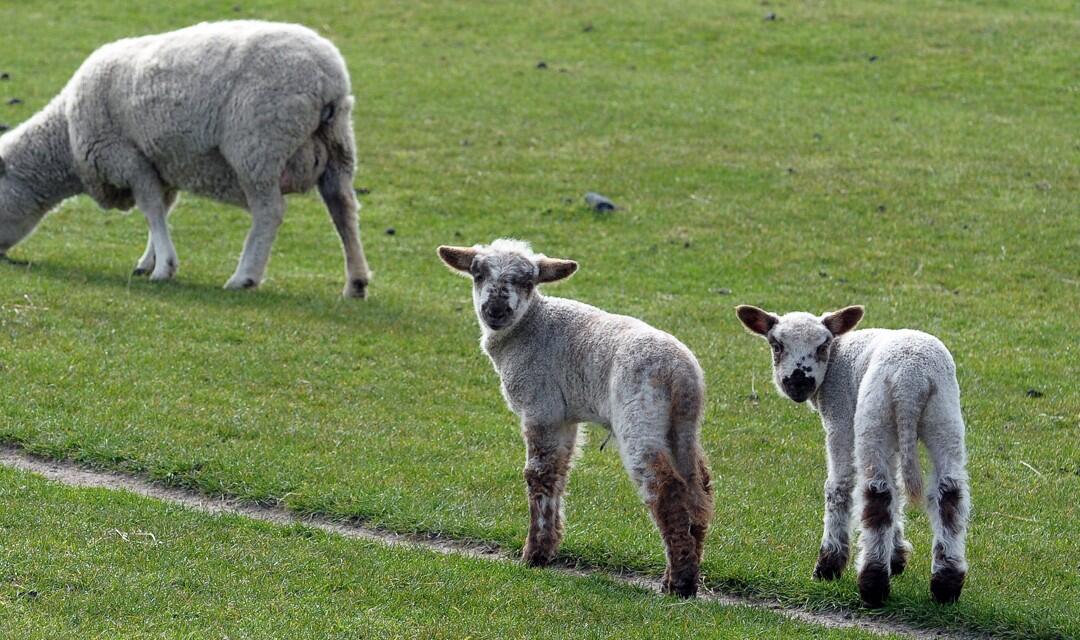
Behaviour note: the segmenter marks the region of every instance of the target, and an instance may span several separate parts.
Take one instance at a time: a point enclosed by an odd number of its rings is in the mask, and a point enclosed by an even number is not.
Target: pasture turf
[[[239,516],[211,516],[123,493],[65,487],[5,468],[0,471],[0,527],[6,539],[0,551],[0,634],[5,638],[514,638],[687,637],[702,634],[718,638],[793,638],[866,639],[880,637],[858,630],[826,630],[817,626],[789,621],[772,612],[662,597],[600,577],[581,578],[509,564],[449,556],[413,548],[387,548],[376,542],[349,540],[300,525],[284,527],[255,522]]]
[[[1080,220],[1078,18],[1071,2],[1003,3],[678,2],[484,3],[266,2],[235,3],[0,2],[0,122],[14,125],[44,105],[97,45],[124,36],[167,30],[205,19],[248,17],[305,22],[340,45],[353,76],[365,247],[375,275],[367,302],[341,300],[343,269],[339,242],[316,195],[292,198],[262,290],[238,294],[219,289],[234,268],[249,219],[241,210],[185,196],[170,219],[181,265],[176,281],[159,285],[128,276],[146,241],[142,216],[100,212],[86,197],[67,201],[10,254],[30,266],[0,265],[0,440],[43,454],[144,475],[162,482],[406,531],[431,532],[519,547],[527,527],[519,430],[499,395],[497,377],[479,350],[467,283],[439,265],[434,247],[511,236],[531,240],[538,251],[581,261],[579,274],[547,291],[637,316],[678,336],[700,356],[711,392],[703,433],[719,499],[703,572],[708,585],[811,607],[858,604],[853,575],[825,585],[810,578],[820,532],[824,453],[819,418],[770,389],[767,346],[741,330],[732,307],[746,302],[777,311],[867,305],[866,326],[919,328],[940,336],[957,359],[967,426],[973,494],[969,580],[959,605],[940,608],[929,601],[929,533],[925,516],[912,514],[908,529],[917,552],[885,613],[919,625],[1048,638],[1080,635],[1080,350]],[[612,450],[593,437],[571,477],[563,555],[596,565],[661,572],[661,543]],[[615,199],[620,211],[591,213],[581,199],[590,189]]]

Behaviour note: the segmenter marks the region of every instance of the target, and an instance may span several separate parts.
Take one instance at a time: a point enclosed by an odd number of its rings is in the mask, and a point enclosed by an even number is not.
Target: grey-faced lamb
[[[351,117],[353,103],[346,64],[333,44],[302,26],[252,21],[204,23],[170,33],[121,40],[102,47],[89,56],[62,91],[42,111],[0,138],[0,256],[32,232],[46,213],[66,198],[86,192],[103,208],[141,209],[149,224],[149,239],[133,273],[161,281],[173,277],[179,265],[166,220],[180,189],[248,208],[253,219],[237,269],[225,286],[230,289],[252,288],[261,283],[274,239],[285,212],[284,194],[308,191],[316,184],[344,245],[347,296],[364,297],[370,276],[359,236],[356,200],[352,185],[356,156]]]
[[[779,392],[797,403],[808,400],[821,416],[826,434],[828,476],[825,486],[824,532],[814,578],[830,580],[840,576],[849,558],[849,537],[853,496],[862,503],[858,587],[864,604],[881,607],[890,592],[890,578],[903,572],[913,546],[904,538],[902,516],[904,497],[897,489],[899,475],[910,498],[921,501],[923,482],[918,460],[917,439],[924,442],[933,465],[926,507],[933,530],[931,593],[935,601],[945,604],[959,599],[968,568],[964,551],[970,503],[963,421],[954,358],[936,337],[919,331],[872,329],[852,331],[863,316],[863,307],[853,306],[819,317],[799,311],[780,316],[744,304],[735,311],[746,328],[768,340],[773,352],[773,380]]]
[[[501,239],[487,246],[439,247],[438,254],[449,267],[472,278],[474,307],[482,330],[481,348],[490,358],[501,379],[502,392],[511,410],[519,416],[527,450],[524,471],[530,507],[530,525],[522,559],[529,565],[546,565],[554,559],[563,534],[563,496],[576,448],[579,423],[590,422],[609,428],[627,472],[648,507],[666,546],[667,568],[663,581],[663,591],[690,598],[697,593],[703,545],[713,510],[709,470],[698,440],[705,396],[702,370],[692,352],[675,338],[631,317],[611,314],[580,302],[541,295],[537,285],[567,278],[577,270],[577,263],[534,254],[526,243]]]

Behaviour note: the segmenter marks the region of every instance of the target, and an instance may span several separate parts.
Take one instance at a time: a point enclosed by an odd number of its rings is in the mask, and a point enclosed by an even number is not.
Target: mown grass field
[[[810,580],[820,529],[824,452],[818,418],[772,392],[766,345],[743,333],[731,309],[744,301],[778,311],[865,304],[867,326],[922,328],[943,338],[957,360],[967,422],[975,512],[969,544],[971,574],[960,604],[943,609],[929,600],[929,534],[925,517],[913,513],[908,527],[918,555],[895,585],[887,614],[914,624],[1016,636],[1080,636],[1080,393],[1077,389],[1080,276],[1079,16],[1069,2],[1000,3],[756,2],[419,3],[414,4],[245,2],[223,11],[219,3],[1,2],[0,122],[14,125],[45,104],[95,46],[122,36],[166,30],[204,19],[251,17],[304,22],[336,41],[350,64],[356,96],[365,247],[376,275],[367,302],[341,301],[342,268],[339,242],[317,196],[292,198],[263,289],[239,295],[219,290],[234,266],[249,220],[242,211],[188,196],[170,218],[181,264],[177,281],[157,286],[128,276],[146,241],[142,216],[100,212],[87,198],[68,201],[10,255],[31,266],[0,265],[0,439],[40,453],[145,475],[164,482],[407,531],[434,532],[519,547],[527,526],[518,428],[498,393],[496,376],[479,351],[467,284],[439,265],[434,247],[516,235],[549,255],[579,259],[580,273],[548,291],[642,318],[678,336],[699,355],[711,390],[704,437],[719,497],[703,575],[709,585],[813,607],[858,605],[852,574],[831,585]],[[610,448],[600,452],[598,436],[587,446],[570,482],[564,555],[592,564],[660,573],[661,543]],[[623,206],[616,214],[593,214],[580,201],[587,190],[601,191]]]
[[[685,605],[601,578],[580,578],[411,549],[387,549],[378,543],[343,539],[304,526],[277,527],[234,516],[213,517],[151,500],[109,491],[68,488],[4,468],[0,473],[0,526],[7,540],[0,552],[5,579],[0,586],[0,633],[6,638],[512,638],[685,637],[704,633],[716,638],[878,638],[866,632],[829,630],[785,620],[774,613],[702,602]]]

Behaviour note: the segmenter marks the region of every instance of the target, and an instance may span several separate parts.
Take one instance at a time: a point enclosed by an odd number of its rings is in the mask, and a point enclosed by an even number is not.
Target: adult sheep
[[[149,241],[134,273],[162,281],[173,277],[179,264],[166,221],[179,189],[248,208],[253,222],[236,271],[224,286],[229,289],[252,288],[261,283],[275,235],[285,213],[284,194],[304,192],[317,185],[343,243],[346,266],[345,296],[364,297],[370,275],[360,240],[353,186],[355,146],[351,122],[352,97],[346,64],[334,45],[307,28],[297,25],[252,21],[205,23],[169,33],[121,40],[101,47],[84,62],[64,89],[44,109],[0,139],[0,256],[31,233],[48,211],[66,198],[86,192],[103,208],[140,209],[149,223]]]

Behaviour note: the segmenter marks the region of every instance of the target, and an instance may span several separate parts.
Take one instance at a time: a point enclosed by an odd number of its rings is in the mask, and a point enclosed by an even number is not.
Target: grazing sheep
[[[166,221],[179,189],[248,208],[253,223],[236,270],[225,286],[230,289],[252,288],[261,283],[274,238],[285,213],[284,194],[303,192],[317,185],[343,243],[346,263],[346,296],[364,297],[370,276],[360,240],[352,181],[355,164],[355,144],[352,132],[350,82],[342,56],[330,42],[302,26],[252,21],[204,23],[171,33],[121,40],[100,48],[85,61],[64,89],[44,109],[0,139],[0,256],[30,233],[47,212],[65,198],[87,192],[102,208],[141,209],[149,224],[149,241],[133,273],[157,280],[171,279],[179,266]]]
[[[503,394],[510,408],[520,417],[527,453],[524,475],[528,490],[531,522],[522,558],[528,565],[546,565],[554,559],[563,533],[562,501],[576,446],[579,422],[595,422],[610,430],[627,471],[647,505],[666,545],[667,563],[662,589],[689,598],[697,593],[703,544],[714,506],[707,463],[698,441],[704,401],[704,376],[693,354],[679,340],[634,318],[611,314],[576,301],[542,296],[535,286],[567,278],[577,270],[577,263],[533,254],[526,243],[501,238],[487,246],[438,248],[439,257],[452,268],[472,277],[474,307],[482,329],[481,345],[501,377]]]
[[[862,514],[858,585],[862,600],[869,606],[881,606],[888,597],[890,576],[902,573],[912,548],[904,536],[902,519],[903,497],[896,489],[898,472],[911,499],[921,500],[922,480],[917,451],[917,438],[925,443],[934,467],[927,507],[934,534],[931,587],[933,599],[941,604],[958,600],[966,575],[965,538],[970,506],[963,421],[953,358],[936,337],[919,331],[872,329],[851,331],[863,317],[863,307],[849,307],[818,317],[798,311],[779,317],[750,305],[737,307],[738,318],[751,331],[766,338],[772,347],[774,382],[779,391],[797,403],[808,400],[821,415],[826,434],[828,473],[825,489],[824,533],[814,577],[829,580],[839,577],[849,558],[850,507],[857,482]]]

